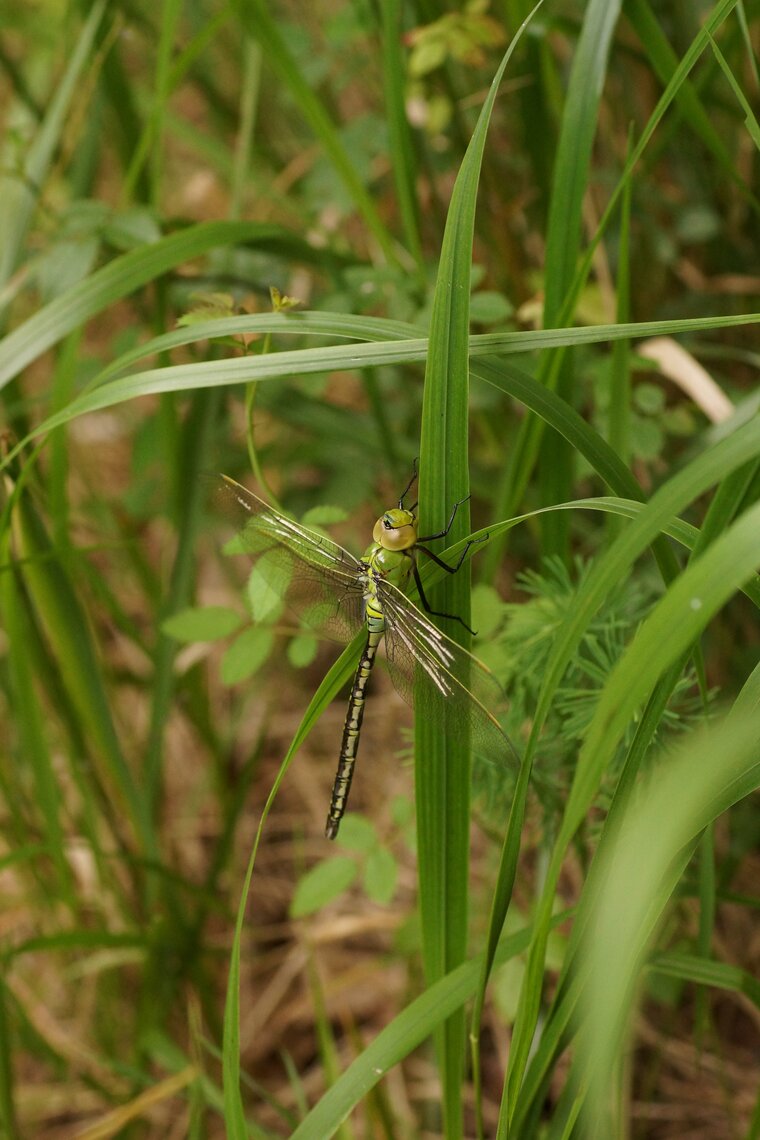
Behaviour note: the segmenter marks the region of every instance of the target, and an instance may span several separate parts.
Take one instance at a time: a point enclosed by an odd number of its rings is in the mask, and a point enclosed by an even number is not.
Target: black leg
[[[476,631],[470,626],[458,615],[451,614],[441,611],[436,611],[431,608],[424,591],[416,560],[412,559],[414,579],[423,608],[428,614],[459,622],[464,628],[474,636]],[[452,573],[459,567],[453,568],[449,567],[435,556],[431,555],[436,563]],[[425,551],[426,555],[431,552]]]
[[[417,459],[415,458],[413,465],[413,473],[406,487],[399,498],[398,505],[399,509],[405,509],[403,505],[404,499],[416,481],[418,476],[417,467]],[[416,503],[408,509],[413,511],[418,503]]]
[[[448,573],[453,574],[459,570],[471,547],[487,540],[488,535],[484,535],[478,538],[469,540],[463,549],[456,564],[452,566],[443,561],[438,555],[418,543],[415,546],[415,550],[421,551],[432,560],[441,568]]]
[[[465,502],[469,500],[469,495],[454,504],[447,524],[445,529],[437,533],[426,536],[420,536],[417,542],[424,542],[433,540],[447,536],[452,526],[457,512],[460,506]]]

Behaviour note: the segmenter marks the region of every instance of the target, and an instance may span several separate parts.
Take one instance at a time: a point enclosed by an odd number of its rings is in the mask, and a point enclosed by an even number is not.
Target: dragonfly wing
[[[447,731],[459,738],[469,734],[474,752],[495,764],[520,769],[520,756],[493,714],[506,704],[503,690],[494,676],[479,660],[444,634],[393,584],[383,580],[378,587],[386,623],[385,638],[386,654],[390,675],[396,689],[418,715],[446,721]]]
[[[237,539],[241,551],[253,557],[262,588],[273,592],[314,628],[342,641],[348,640],[364,622],[362,564],[346,550],[326,537],[286,517],[246,488],[223,475],[216,497],[220,508],[238,529]]]

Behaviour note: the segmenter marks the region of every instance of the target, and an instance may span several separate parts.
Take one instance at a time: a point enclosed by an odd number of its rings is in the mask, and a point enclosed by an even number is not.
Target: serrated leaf
[[[223,656],[220,673],[223,682],[228,685],[235,684],[250,677],[261,668],[270,655],[274,641],[272,630],[253,626],[243,631],[230,646]]]
[[[296,886],[290,907],[290,914],[292,918],[302,917],[315,912],[340,895],[353,883],[359,871],[354,860],[345,856],[336,856],[316,865],[303,875]]]
[[[386,848],[376,847],[368,856],[364,873],[364,888],[369,898],[380,905],[387,905],[392,899],[395,893],[398,876],[398,865],[396,860]]]
[[[204,607],[190,607],[171,616],[162,623],[161,628],[166,635],[183,642],[214,641],[228,636],[238,628],[241,622],[241,616],[232,610],[221,606],[208,606]]]

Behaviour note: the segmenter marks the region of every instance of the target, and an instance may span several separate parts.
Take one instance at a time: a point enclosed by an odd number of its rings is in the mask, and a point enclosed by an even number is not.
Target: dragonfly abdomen
[[[382,631],[369,628],[366,643],[354,677],[344,728],[338,767],[335,779],[325,830],[325,834],[328,839],[334,839],[337,835],[342,817],[345,811],[351,784],[357,754],[365,704],[367,687],[379,644],[382,638]]]

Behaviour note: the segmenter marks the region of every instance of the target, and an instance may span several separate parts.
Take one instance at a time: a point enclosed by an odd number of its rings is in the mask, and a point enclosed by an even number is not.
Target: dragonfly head
[[[394,508],[385,512],[377,521],[373,530],[373,540],[387,550],[394,551],[400,551],[408,549],[415,545],[417,537],[416,517],[412,511],[401,508]]]

